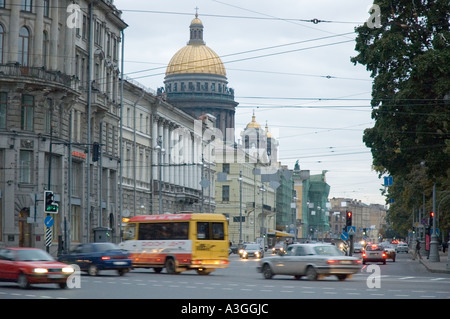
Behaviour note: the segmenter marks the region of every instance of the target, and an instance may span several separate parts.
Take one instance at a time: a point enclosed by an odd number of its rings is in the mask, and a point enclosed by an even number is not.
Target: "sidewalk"
[[[418,261],[423,264],[428,271],[435,273],[445,273],[450,274],[450,268],[447,268],[447,263],[450,263],[448,260],[448,250],[444,253],[441,251],[439,251],[440,262],[432,262],[424,256],[420,259]]]

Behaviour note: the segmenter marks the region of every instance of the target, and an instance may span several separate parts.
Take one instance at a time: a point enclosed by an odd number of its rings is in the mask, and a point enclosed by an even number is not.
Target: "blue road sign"
[[[53,226],[54,221],[53,217],[49,215],[50,216],[46,216],[44,220],[44,222],[45,226],[49,228]]]
[[[355,233],[356,231],[356,226],[347,226],[347,232],[350,233]]]
[[[343,232],[341,235],[341,239],[344,240],[348,240],[349,236],[350,235],[346,232]]]
[[[384,177],[384,186],[392,186],[393,184],[393,177],[391,176],[386,176],[388,177]]]

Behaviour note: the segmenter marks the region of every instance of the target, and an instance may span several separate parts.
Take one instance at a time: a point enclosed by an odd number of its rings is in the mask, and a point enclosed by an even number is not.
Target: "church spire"
[[[198,17],[198,8],[194,8],[196,9],[195,18],[191,21],[190,28],[190,40],[187,44],[203,44],[204,46],[205,42],[203,40],[203,26],[202,22]]]

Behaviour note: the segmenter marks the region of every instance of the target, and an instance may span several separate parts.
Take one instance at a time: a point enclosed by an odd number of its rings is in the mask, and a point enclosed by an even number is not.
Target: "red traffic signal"
[[[352,213],[351,211],[347,211],[346,214],[346,226],[352,226]]]

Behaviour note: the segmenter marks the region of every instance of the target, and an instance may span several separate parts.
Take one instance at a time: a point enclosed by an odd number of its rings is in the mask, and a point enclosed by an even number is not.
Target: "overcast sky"
[[[298,159],[302,170],[310,170],[311,174],[318,174],[327,169],[327,183],[331,186],[330,197],[346,197],[360,200],[365,203],[386,203],[380,193],[382,181],[371,168],[372,160],[370,150],[364,145],[362,138],[364,129],[373,126],[370,104],[372,80],[364,66],[351,64],[350,58],[356,55],[354,27],[364,23],[369,17],[368,10],[373,0],[279,0],[275,1],[261,0],[230,1],[198,0],[171,0],[159,1],[137,0],[115,0],[115,4],[123,13],[123,18],[129,26],[125,31],[125,75],[154,90],[163,86],[165,68],[174,54],[189,41],[189,25],[194,16],[196,7],[204,26],[204,40],[222,59],[226,68],[229,86],[235,90],[235,99],[239,104],[236,110],[236,126],[238,134],[250,121],[254,110],[257,121],[263,126],[267,123],[272,134],[279,139],[279,161],[291,169]],[[308,21],[313,19],[325,21],[314,24]]]

